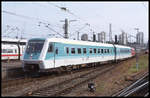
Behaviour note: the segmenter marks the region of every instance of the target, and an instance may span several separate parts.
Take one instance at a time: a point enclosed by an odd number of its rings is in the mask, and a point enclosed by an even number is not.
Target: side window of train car
[[[94,48],[94,53],[96,53],[96,48]]]
[[[92,48],[90,48],[89,51],[89,53],[92,53]]]
[[[16,48],[15,50],[14,50],[16,54],[17,52]]]
[[[69,54],[69,47],[66,47],[66,53]]]
[[[8,53],[13,53],[13,50],[12,49],[8,49],[7,52]]]
[[[17,53],[17,49],[15,49],[15,53]],[[24,49],[23,50],[24,52]]]
[[[83,48],[83,53],[86,54],[86,48]]]
[[[77,48],[78,52],[78,54],[81,54],[81,48]]]
[[[103,53],[103,49],[101,49],[101,53]]]
[[[75,48],[71,48],[71,53],[74,54],[75,54]]]
[[[107,49],[107,53],[109,53],[109,49]]]
[[[52,43],[49,44],[48,52],[53,52],[53,48],[54,48]]]
[[[98,53],[100,53],[100,47],[98,50]]]
[[[104,49],[104,53],[107,53],[107,51],[108,50]]]
[[[2,49],[2,53],[6,53],[6,49]]]
[[[58,48],[56,47],[55,53],[58,54]]]

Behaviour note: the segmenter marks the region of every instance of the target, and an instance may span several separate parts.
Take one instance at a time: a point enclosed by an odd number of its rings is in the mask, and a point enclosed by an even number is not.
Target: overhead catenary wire
[[[66,12],[67,12],[72,15],[85,22],[85,20],[87,24],[90,24],[88,25],[92,30],[93,28],[91,26],[91,24],[87,22],[88,21],[78,16],[65,7],[61,7],[56,5],[52,3],[47,3],[50,4]],[[93,29],[93,31],[94,31],[94,30]]]
[[[41,20],[45,22],[48,22],[49,25],[49,22],[45,20],[39,18],[27,16],[19,14],[12,12],[4,10],[1,12],[8,14],[16,16],[27,19],[32,19],[37,20],[42,23]],[[50,29],[48,30],[51,30],[58,34],[58,35],[62,36],[64,35],[62,35],[50,27],[48,26],[45,26]],[[57,25],[57,27],[58,27],[58,26]]]

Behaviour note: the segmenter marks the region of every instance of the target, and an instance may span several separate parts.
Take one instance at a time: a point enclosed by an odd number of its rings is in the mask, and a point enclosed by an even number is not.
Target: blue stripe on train
[[[55,58],[55,59],[60,58],[76,58],[88,56],[87,57],[103,56],[114,56],[114,54],[113,47],[109,47],[97,46],[91,46],[83,45],[85,46],[81,45],[75,45],[69,44],[59,43],[55,43],[55,50],[57,46],[58,50],[58,54],[54,54],[54,51],[53,53],[49,53],[47,52],[45,59],[45,60],[52,59],[53,59],[55,55]],[[97,52],[98,52],[98,48],[103,49],[110,49],[113,51],[110,53],[102,53],[104,54],[101,53],[95,53],[97,54],[93,53],[93,48],[96,48],[97,50]],[[71,54],[71,48],[75,48],[75,54]],[[78,54],[77,52],[77,48],[81,48],[81,54]],[[69,54],[66,53],[66,51],[65,47],[69,47]],[[83,48],[86,48],[86,52],[88,53],[84,54],[83,52]],[[92,53],[93,54],[89,53],[89,49],[92,48]]]

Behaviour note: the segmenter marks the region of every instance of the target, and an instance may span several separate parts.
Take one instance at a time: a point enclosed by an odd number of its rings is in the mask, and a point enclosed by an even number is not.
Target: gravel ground
[[[88,70],[85,70],[85,71],[74,73],[76,74],[71,75],[69,74],[65,75],[52,78],[53,79],[49,78],[41,81],[36,81],[23,84],[16,87],[15,86],[3,89],[2,90],[2,96],[21,96],[26,93],[32,93],[32,91],[37,90],[37,89],[46,87],[56,83],[58,83],[62,81],[64,81],[68,79],[72,78],[76,76],[80,76],[78,75],[88,72]]]
[[[5,61],[6,62],[2,62],[1,65],[2,65],[1,69],[2,75],[2,79],[9,78],[15,73],[11,70],[18,69],[22,69],[21,65],[21,61],[10,61],[9,63]]]
[[[136,80],[139,76],[140,78],[140,74],[145,72],[149,70],[148,69],[140,71],[139,73],[133,74],[129,77],[132,77],[132,79],[128,81],[125,80],[125,79],[127,76],[127,71],[131,65],[131,63],[136,59],[134,58],[132,59],[127,60],[129,61],[123,61],[119,66],[107,73],[102,76],[96,78],[93,82],[95,83],[96,87],[96,91],[93,93],[88,91],[87,84],[81,86],[71,91],[72,92],[63,96],[110,96],[115,93],[122,89],[133,82],[133,80]],[[54,83],[59,82],[66,79],[71,78],[70,75],[68,75],[61,77],[57,77],[53,79],[51,79],[40,81],[29,83],[24,84],[24,86],[21,86],[16,88],[12,88],[8,89],[8,91],[4,93],[2,93],[2,96],[18,96],[22,95],[22,91],[24,93],[29,93],[36,89],[45,87]],[[21,68],[21,62],[17,61],[19,62],[10,62],[9,64],[7,63],[2,63],[2,76],[4,77],[6,66],[11,70],[11,69],[16,68]]]
[[[89,92],[88,88],[88,84],[83,85],[71,91],[71,93],[64,95],[62,96],[111,96],[115,93],[116,93],[122,89],[126,87],[132,83],[139,78],[140,78],[143,73],[148,72],[148,68],[140,71],[136,73],[129,75],[128,74],[128,70],[131,66],[132,65],[131,63],[136,59],[134,58],[132,59],[127,60],[129,61],[124,61],[119,65],[121,66],[119,66],[107,73],[102,76],[103,77],[98,77],[94,80],[92,81],[95,83],[96,87],[96,91],[93,93],[94,92]],[[127,77],[128,79],[128,80],[126,79]]]

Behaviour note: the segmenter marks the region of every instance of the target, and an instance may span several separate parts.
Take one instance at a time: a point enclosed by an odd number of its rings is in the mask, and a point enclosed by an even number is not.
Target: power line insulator
[[[64,7],[61,7],[61,10],[66,10],[64,11],[68,10]]]

